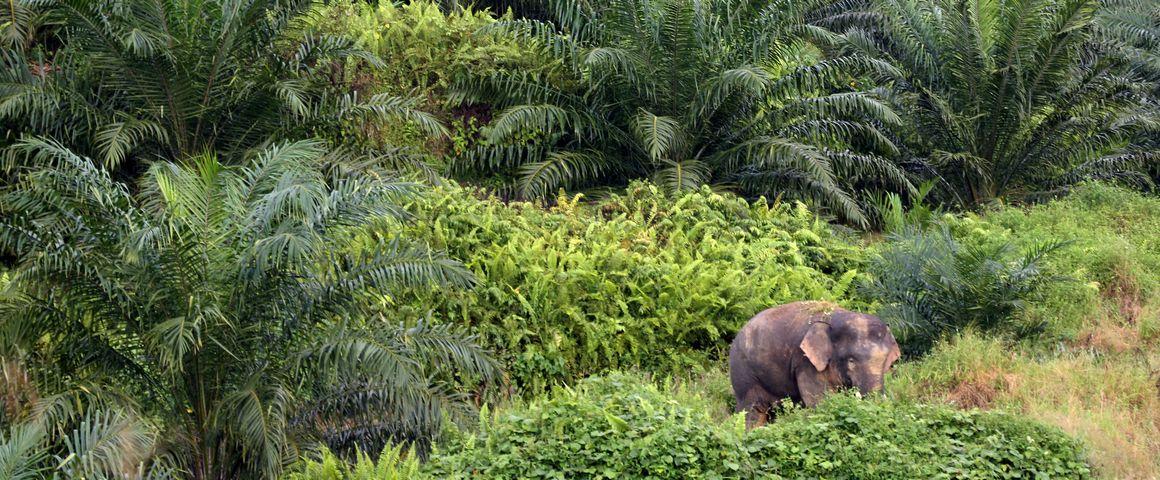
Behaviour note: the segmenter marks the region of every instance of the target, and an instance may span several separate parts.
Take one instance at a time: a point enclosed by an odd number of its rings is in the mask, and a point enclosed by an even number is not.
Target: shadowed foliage
[[[417,100],[385,95],[364,96],[328,87],[324,74],[351,57],[378,65],[378,59],[356,48],[344,37],[311,34],[298,19],[311,7],[311,0],[59,0],[20,0],[13,3],[0,50],[0,119],[14,138],[24,133],[50,137],[108,167],[119,167],[128,160],[183,159],[211,150],[233,160],[272,141],[313,136],[334,137],[340,120],[409,119],[427,133],[442,133],[444,129],[432,116],[413,110]],[[135,171],[137,161],[124,167]]]

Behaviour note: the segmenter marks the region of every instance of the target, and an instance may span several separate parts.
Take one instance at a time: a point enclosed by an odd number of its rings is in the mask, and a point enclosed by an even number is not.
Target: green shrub
[[[915,405],[882,401],[862,401],[849,396],[837,395],[829,398],[817,408],[808,410],[792,408],[782,413],[774,424],[751,432],[744,442],[754,478],[853,478],[866,479],[931,478],[1088,478],[1091,470],[1084,460],[1081,445],[1058,430],[1007,414],[956,410],[948,407]]]
[[[904,351],[913,354],[923,354],[943,335],[971,327],[986,331],[1024,335],[1044,329],[1043,324],[1022,322],[1022,313],[1044,285],[1061,279],[1042,273],[1041,266],[1044,257],[1063,246],[1062,242],[1039,243],[1018,253],[1010,242],[971,243],[955,238],[947,226],[939,225],[928,231],[911,228],[889,235],[889,240],[872,259],[869,267],[875,278],[865,284],[866,294],[884,303],[878,314],[890,324]]]
[[[356,46],[375,54],[382,62],[376,65],[351,62],[343,71],[334,72],[339,83],[364,94],[416,95],[424,99],[426,109],[437,112],[451,123],[452,139],[447,146],[456,154],[463,153],[470,138],[478,134],[480,121],[473,119],[475,114],[485,113],[463,108],[454,113],[448,104],[447,90],[453,85],[470,75],[490,76],[498,72],[520,72],[524,74],[550,76],[554,67],[525,41],[488,32],[486,28],[498,21],[490,12],[467,8],[445,14],[434,1],[419,1],[402,3],[338,0],[315,5],[311,26],[323,32],[351,37]],[[351,132],[351,140],[369,134],[386,143],[415,146],[425,144],[429,139],[413,127],[394,125],[389,129],[373,132]],[[510,21],[510,15],[499,18]],[[462,121],[450,118],[462,116]]]
[[[896,193],[888,192],[878,196],[872,196],[870,202],[873,207],[875,226],[885,233],[893,233],[902,231],[909,227],[925,229],[935,223],[942,212],[942,208],[927,203],[928,197],[936,185],[934,181],[928,181],[918,186],[908,200],[908,205],[904,207],[903,197]]]
[[[651,184],[635,183],[625,193],[591,205],[579,204],[579,198],[560,197],[556,205],[547,209],[524,203],[504,204],[493,198],[477,199],[466,190],[448,187],[414,205],[416,235],[462,259],[481,282],[474,291],[462,293],[420,292],[415,303],[386,305],[398,315],[416,315],[433,307],[441,318],[469,326],[507,362],[507,371],[516,385],[533,391],[611,369],[639,368],[661,374],[700,368],[726,348],[734,332],[753,315],[770,306],[802,299],[827,299],[858,308],[850,293],[863,257],[857,245],[842,237],[801,205],[754,203],[705,190],[670,198]]]
[[[486,28],[498,21],[491,12],[469,9],[458,9],[449,13],[444,13],[434,1],[419,1],[404,3],[337,0],[316,5],[312,25],[315,29],[346,35],[352,38],[357,46],[377,55],[383,62],[382,68],[360,71],[365,77],[351,77],[358,87],[366,87],[383,91],[393,90],[400,94],[417,91],[425,95],[441,95],[457,81],[468,75],[489,75],[497,71],[539,71],[547,66],[516,39],[488,32]],[[444,98],[437,96],[432,101],[441,102]],[[510,15],[499,20],[511,20]]]
[[[362,452],[358,452],[352,465],[325,448],[320,451],[317,458],[305,457],[298,462],[290,473],[283,476],[284,480],[409,480],[419,478],[421,474],[419,458],[408,454],[401,446],[387,446],[376,459]]]
[[[624,373],[587,379],[574,388],[557,388],[551,395],[483,417],[478,433],[450,434],[413,478],[548,479],[724,478],[737,479],[803,478],[1086,478],[1091,474],[1080,444],[1056,429],[1006,414],[858,399],[843,395],[832,396],[815,409],[785,408],[773,424],[745,433],[741,415],[720,424],[709,416],[706,399],[687,394],[673,396],[643,379]],[[294,480],[338,480],[362,478],[351,471],[388,471],[395,474],[410,466],[393,451],[377,464],[364,455],[353,469],[336,464],[328,469],[314,461],[305,471],[319,474],[294,476]]]
[[[574,389],[560,388],[547,399],[533,401],[525,407],[509,410],[483,422],[480,433],[452,439],[434,455],[428,467],[434,478],[515,478],[688,479],[737,477],[741,466],[741,452],[736,446],[734,435],[716,426],[704,411],[683,405],[651,385],[642,385],[642,379],[626,375],[613,375],[608,377],[587,379]]]

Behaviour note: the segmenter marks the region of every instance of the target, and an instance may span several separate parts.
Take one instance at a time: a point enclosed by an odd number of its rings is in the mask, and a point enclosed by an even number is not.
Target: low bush
[[[291,472],[282,477],[286,480],[411,480],[421,477],[421,463],[417,457],[409,454],[402,446],[387,446],[376,459],[362,452],[358,452],[353,463],[349,463],[326,448],[322,448],[317,456],[309,456],[299,461]]]
[[[870,263],[873,280],[865,284],[867,294],[884,304],[878,314],[890,324],[905,353],[923,354],[943,335],[971,327],[986,331],[1013,333],[1023,336],[1043,330],[1044,324],[1025,322],[1022,313],[1045,285],[1063,279],[1042,273],[1041,264],[1045,256],[1065,245],[1061,242],[1040,243],[1018,253],[1010,242],[975,243],[963,241],[955,237],[946,225],[938,225],[929,230],[909,228],[889,236],[889,241],[880,247]]]
[[[671,198],[651,184],[636,183],[624,193],[589,205],[579,204],[579,197],[562,197],[548,209],[525,203],[504,204],[493,198],[478,199],[461,188],[445,188],[414,205],[416,235],[462,260],[480,280],[473,292],[419,292],[416,302],[385,306],[399,315],[417,315],[433,307],[442,319],[471,326],[489,347],[506,359],[507,371],[516,385],[535,391],[611,369],[637,368],[662,374],[701,368],[726,348],[734,332],[755,313],[774,305],[802,299],[829,299],[853,308],[860,306],[851,291],[863,258],[857,243],[841,236],[800,204],[753,202],[703,190]]]
[[[432,458],[428,468],[435,478],[583,478],[606,479],[707,479],[739,476],[743,460],[732,429],[718,427],[703,409],[691,408],[637,377],[619,374],[607,377],[586,379],[574,389],[560,388],[547,398],[535,400],[525,406],[509,409],[483,421],[479,433],[449,439]]]
[[[1086,478],[1091,475],[1081,445],[1058,430],[1008,414],[974,410],[962,411],[946,407],[860,400],[839,394],[828,399],[817,409],[790,409],[769,428],[756,429],[746,438],[745,445],[753,478],[848,478],[871,479],[927,478]]]
[[[887,478],[1087,478],[1090,474],[1080,444],[1056,429],[1005,414],[869,400],[865,401],[842,395],[833,396],[814,409],[787,407],[771,425],[746,433],[741,415],[718,423],[705,411],[712,408],[704,399],[691,394],[673,395],[637,377],[621,374],[586,379],[574,388],[559,388],[552,395],[484,417],[478,433],[451,435],[442,443],[414,478],[467,479],[515,478],[534,479],[579,478],[602,479],[685,478],[694,479]],[[295,480],[339,480],[364,478],[349,474],[342,476],[299,476]],[[384,459],[397,471],[410,467],[392,451]],[[353,470],[373,471],[377,467],[367,456]],[[319,472],[320,462],[306,462]]]

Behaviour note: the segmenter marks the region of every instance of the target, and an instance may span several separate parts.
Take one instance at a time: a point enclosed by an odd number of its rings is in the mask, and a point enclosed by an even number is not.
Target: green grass
[[[1090,184],[1079,188],[1063,199],[1027,208],[1003,208],[988,212],[981,216],[969,215],[956,222],[956,234],[982,241],[1008,239],[1025,248],[1048,239],[1073,241],[1070,245],[1047,259],[1047,272],[1068,277],[1073,281],[1054,285],[1045,292],[1045,298],[1031,306],[1029,314],[1046,321],[1058,338],[1073,339],[1083,334],[1093,319],[1106,315],[1119,316],[1130,322],[1155,320],[1155,311],[1150,317],[1144,315],[1160,294],[1160,198],[1102,184]]]

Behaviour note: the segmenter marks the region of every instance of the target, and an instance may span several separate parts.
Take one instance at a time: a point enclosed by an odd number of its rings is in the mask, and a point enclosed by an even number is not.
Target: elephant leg
[[[773,401],[773,396],[759,386],[753,386],[738,400],[737,411],[746,410],[746,430],[756,428],[764,425],[768,422],[770,409]]]

